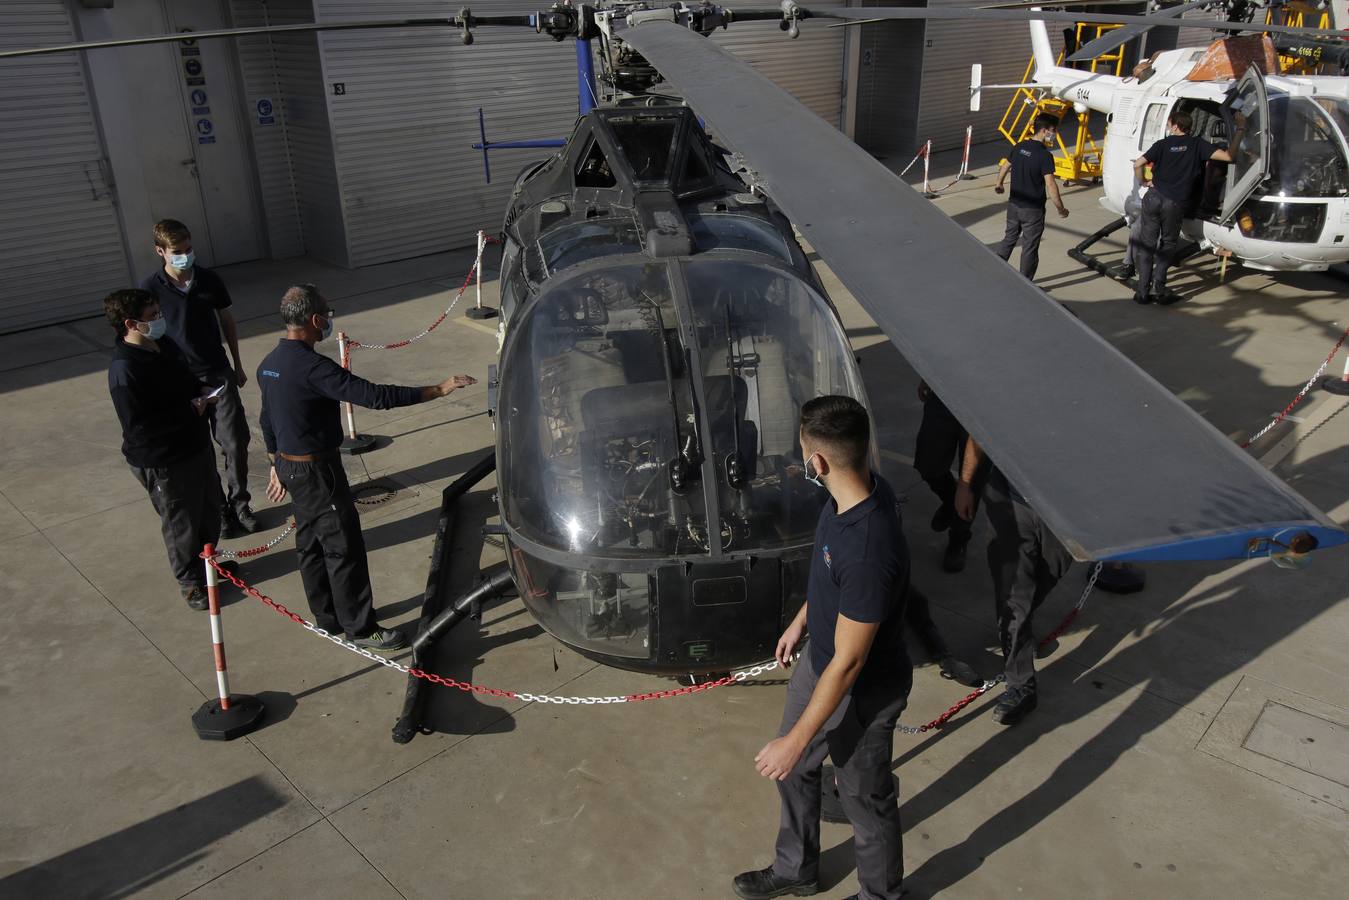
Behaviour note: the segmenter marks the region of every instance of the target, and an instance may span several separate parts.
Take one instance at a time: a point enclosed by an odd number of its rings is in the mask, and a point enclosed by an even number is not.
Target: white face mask
[[[167,256],[170,266],[179,271],[185,271],[194,267],[195,259],[194,252],[190,251],[184,254],[169,253]]]
[[[813,465],[813,459],[816,453],[812,453],[806,458],[804,467],[805,471],[804,476],[806,480],[818,487],[825,488],[825,484]]]
[[[145,325],[147,330],[140,333],[152,340],[157,340],[163,337],[166,331],[166,321],[161,317],[145,322],[138,322],[137,325]]]

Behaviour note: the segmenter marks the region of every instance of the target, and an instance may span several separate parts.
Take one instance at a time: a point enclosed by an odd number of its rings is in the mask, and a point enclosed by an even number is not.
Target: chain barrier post
[[[922,190],[925,198],[930,199],[935,199],[938,195],[931,187],[929,178],[930,166],[931,144],[931,139],[928,139],[924,145],[923,156],[923,165],[924,177]]]
[[[376,440],[373,436],[360,434],[356,430],[354,419],[354,407],[351,402],[343,403],[346,433],[343,441],[339,448],[341,453],[348,455],[356,455],[366,452],[374,447]],[[347,336],[344,331],[338,331],[339,356],[342,367],[350,371],[350,348]]]
[[[477,232],[476,255],[474,270],[476,282],[476,304],[466,312],[466,316],[474,320],[492,318],[498,316],[498,310],[489,306],[484,306],[482,302],[481,281],[482,260],[487,241],[484,231],[480,230]]]
[[[969,168],[973,129],[972,125],[967,125],[961,168],[956,180],[976,180],[978,177],[969,173]]]
[[[1321,385],[1322,389],[1330,393],[1343,396],[1349,396],[1349,355],[1346,355],[1345,365],[1342,377],[1338,378],[1334,376],[1327,376]]]
[[[207,543],[201,555],[204,561],[218,698],[206,701],[193,715],[191,719],[199,737],[204,740],[230,740],[252,732],[260,724],[265,712],[263,704],[254,696],[242,694],[231,694],[229,688],[220,609],[217,573],[213,563],[216,555],[214,545]]]

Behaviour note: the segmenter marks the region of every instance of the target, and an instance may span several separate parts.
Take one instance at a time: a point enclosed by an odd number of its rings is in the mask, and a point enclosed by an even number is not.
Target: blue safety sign
[[[187,58],[184,63],[184,69],[187,75],[192,77],[201,76],[203,69],[202,64],[200,60],[195,58]]]
[[[205,106],[208,101],[208,96],[205,90],[199,88],[191,91],[190,96],[191,106]]]
[[[195,126],[198,134],[204,136],[213,134],[213,122],[209,119],[203,118],[196,120]]]
[[[255,107],[259,126],[269,126],[275,124],[274,110],[274,106],[270,98],[261,98],[256,101]]]

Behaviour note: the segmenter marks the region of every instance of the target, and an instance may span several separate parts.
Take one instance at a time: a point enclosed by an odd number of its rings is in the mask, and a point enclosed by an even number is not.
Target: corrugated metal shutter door
[[[495,152],[492,156],[493,182],[484,184],[481,155],[469,146],[478,139],[477,109],[483,107],[490,140],[565,137],[576,122],[575,52],[570,42],[559,45],[530,31],[483,28],[475,32],[475,44],[465,47],[454,29],[332,33],[320,37],[326,84],[343,83],[343,95],[327,94],[352,267],[423,255],[472,244],[477,229],[498,229],[515,175],[526,163],[548,156],[549,150]],[[394,18],[446,16],[448,11],[441,0],[402,0],[381,4],[378,13]],[[319,21],[369,18],[369,0],[318,0]],[[535,12],[537,5],[486,0],[472,5],[476,15]]]
[[[131,278],[103,149],[95,123],[82,61],[77,54],[57,54],[0,61],[0,333],[101,314],[100,299],[113,289],[129,286]],[[15,49],[75,41],[70,17],[62,0],[9,0],[0,6],[0,48]],[[54,250],[79,259],[79,264],[53,271],[50,253]]]
[[[861,58],[858,71],[857,143],[869,151],[880,156],[910,156],[916,151],[919,140],[916,131],[920,105],[925,22],[895,22],[861,25]],[[891,6],[890,0],[867,0],[864,6]]]
[[[728,29],[715,31],[711,38],[743,59],[794,96],[823,119],[836,127],[841,126],[844,78],[844,29],[828,27],[837,20],[804,22],[798,39],[789,39],[776,22],[753,22],[733,24]],[[721,5],[734,9],[739,8],[763,9],[775,5],[761,0],[722,0]],[[815,11],[847,5],[837,0],[804,4]]]
[[[934,151],[962,146],[966,126],[973,124],[975,143],[1002,139],[996,130],[1010,99],[1010,91],[990,92],[984,96],[980,113],[969,112],[969,89],[971,65],[977,62],[983,65],[982,81],[987,84],[1020,83],[1032,54],[1028,26],[1005,23],[976,24],[956,21],[929,21],[927,25],[918,131],[919,140],[932,139]],[[987,5],[985,0],[929,0],[929,8],[952,7],[972,7]],[[1057,28],[1050,27],[1050,38],[1056,50],[1063,44]]]

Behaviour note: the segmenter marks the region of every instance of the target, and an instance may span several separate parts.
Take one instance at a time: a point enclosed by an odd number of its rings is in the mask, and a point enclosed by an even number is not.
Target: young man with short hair
[[[215,471],[208,426],[203,415],[215,400],[204,395],[203,385],[193,376],[172,345],[158,343],[166,328],[158,303],[149,292],[133,289],[114,291],[103,300],[104,313],[117,334],[115,355],[108,372],[109,391],[123,430],[122,452],[137,479],[147,491],[159,517],[170,566],[190,609],[207,609],[203,562],[199,557],[205,544],[219,540],[219,516],[215,501]]]
[[[1055,175],[1054,158],[1047,145],[1052,142],[1057,130],[1058,120],[1047,114],[1041,114],[1033,121],[1033,136],[1018,143],[1000,167],[994,189],[995,193],[1002,194],[1007,176],[1011,173],[1011,192],[1007,209],[1005,236],[993,251],[1006,261],[1017,244],[1021,244],[1020,273],[1028,279],[1033,279],[1038,267],[1038,247],[1044,231],[1047,196],[1052,198],[1060,217],[1067,217],[1069,213],[1062,201]]]
[[[1158,140],[1141,156],[1134,161],[1136,180],[1151,187],[1142,198],[1138,243],[1132,248],[1139,281],[1133,299],[1140,304],[1155,302],[1165,305],[1175,302],[1175,297],[1166,292],[1166,278],[1176,252],[1183,218],[1189,208],[1208,161],[1231,162],[1229,152],[1190,134],[1193,124],[1192,115],[1176,109],[1169,115],[1167,137]],[[1149,182],[1145,173],[1147,165],[1152,165],[1152,177]]]
[[[177,345],[194,376],[213,387],[224,385],[225,389],[207,415],[211,433],[223,452],[225,471],[219,514],[223,536],[236,537],[257,531],[258,525],[250,506],[247,449],[251,437],[239,390],[247,381],[240,355],[236,322],[231,312],[232,300],[221,278],[210,269],[196,264],[190,230],[178,220],[164,219],[154,225],[153,237],[156,255],[162,260],[162,267],[143,282],[141,288],[151,293],[159,303],[167,328],[167,336]],[[222,333],[233,361],[232,367],[222,345]]]
[[[811,641],[791,676],[780,732],[754,758],[757,772],[778,782],[782,815],[773,865],[741,874],[734,879],[733,890],[745,900],[817,893],[820,848],[821,765],[827,755],[834,763],[842,805],[854,828],[857,869],[862,898],[894,900],[900,896],[903,871],[901,824],[891,765],[894,729],[912,685],[912,667],[904,643],[903,628],[909,577],[909,559],[893,490],[869,465],[870,425],[867,411],[856,399],[829,395],[804,404],[799,437],[805,461],[805,477],[830,493],[818,522],[806,601],[778,642],[774,656],[785,667],[808,630]]]
[[[343,435],[340,413],[341,401],[379,410],[407,406],[442,397],[477,382],[467,375],[455,375],[436,385],[417,387],[374,384],[358,377],[315,349],[315,344],[328,337],[332,329],[333,309],[312,283],[290,287],[283,296],[280,311],[287,333],[263,360],[257,372],[262,401],[260,423],[271,466],[266,496],[278,504],[291,494],[301,578],[317,626],[332,634],[343,634],[360,646],[383,651],[402,649],[408,642],[397,630],[380,628],[375,618],[366,549],[357,512],[339,453]]]

